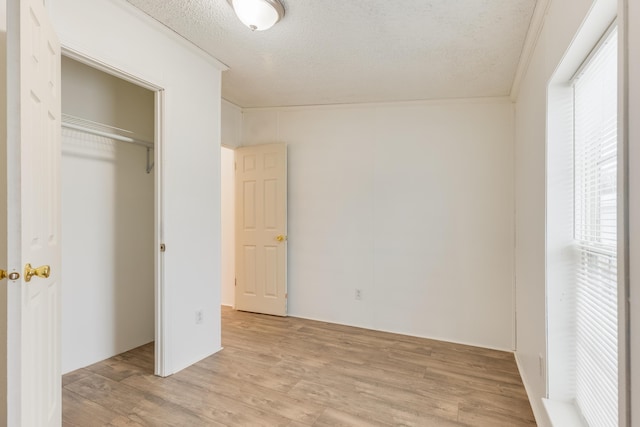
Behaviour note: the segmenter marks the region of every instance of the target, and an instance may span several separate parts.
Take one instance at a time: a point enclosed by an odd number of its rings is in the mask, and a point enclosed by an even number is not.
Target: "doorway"
[[[97,362],[150,342],[155,339],[155,213],[155,149],[156,109],[154,92],[70,58],[62,57],[62,239],[62,269],[64,277],[62,291],[62,374]]]
[[[221,147],[222,240],[222,274],[221,303],[239,310],[282,316],[287,316],[287,167],[286,143],[274,143],[238,147],[234,150]]]

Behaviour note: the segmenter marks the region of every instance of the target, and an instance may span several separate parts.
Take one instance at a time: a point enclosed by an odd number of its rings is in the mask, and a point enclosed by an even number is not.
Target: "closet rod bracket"
[[[146,173],[149,174],[150,174],[153,169],[154,165],[154,161],[151,152],[152,148],[147,147],[146,152],[147,150],[146,159],[146,164],[147,162],[146,169]]]

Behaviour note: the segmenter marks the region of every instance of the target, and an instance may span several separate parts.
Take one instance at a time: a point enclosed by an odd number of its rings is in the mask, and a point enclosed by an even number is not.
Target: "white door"
[[[8,398],[6,424],[12,426],[55,426],[61,424],[60,323],[60,179],[60,45],[49,21],[43,0],[9,0],[7,4],[7,67],[8,129],[7,138],[8,225],[8,259],[10,272],[20,273],[19,279],[8,282],[8,356],[7,390]],[[34,271],[28,271],[28,264],[34,267]]]
[[[287,200],[287,183],[286,144],[267,144],[236,149],[236,276],[235,309],[282,316],[287,315],[287,289],[286,276],[287,218],[286,214]]]

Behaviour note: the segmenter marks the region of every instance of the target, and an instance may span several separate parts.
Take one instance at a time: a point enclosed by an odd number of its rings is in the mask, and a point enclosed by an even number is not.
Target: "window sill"
[[[573,403],[548,399],[542,399],[544,407],[553,427],[588,427],[588,426]]]

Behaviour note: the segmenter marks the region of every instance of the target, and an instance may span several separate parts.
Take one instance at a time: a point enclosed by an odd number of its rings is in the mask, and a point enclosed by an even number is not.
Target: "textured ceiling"
[[[240,23],[226,0],[128,0],[133,4],[230,67],[223,75],[222,92],[225,99],[243,107],[307,105],[497,96],[509,96],[536,0],[282,0],[286,10],[285,18],[268,31],[252,32]]]

